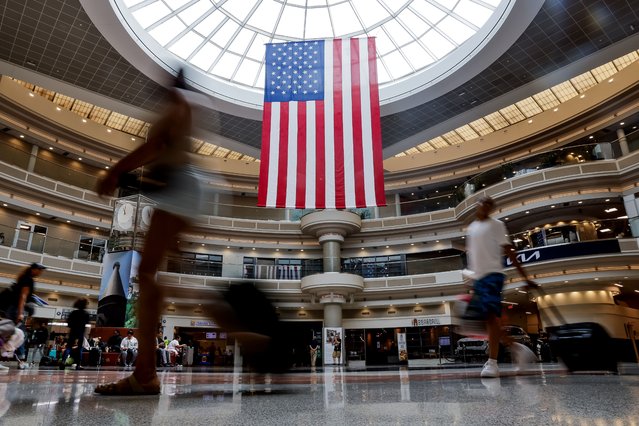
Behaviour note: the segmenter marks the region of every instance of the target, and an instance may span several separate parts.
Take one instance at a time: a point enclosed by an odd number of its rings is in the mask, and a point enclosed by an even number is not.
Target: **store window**
[[[322,259],[297,259],[283,258],[281,259],[244,257],[244,278],[289,280],[298,280],[305,276],[320,272],[322,272]]]
[[[167,272],[170,272],[193,275],[218,276],[218,277],[222,275],[223,256],[219,255],[200,253],[183,252],[176,256],[172,256],[168,258],[167,268]]]
[[[102,262],[106,250],[107,239],[98,238],[91,236],[82,235],[80,238],[79,248],[75,257],[78,259],[97,262]]]
[[[363,276],[365,278],[371,278],[397,276],[405,275],[405,260],[403,255],[392,255],[388,256],[376,256],[357,258],[347,258],[342,260],[342,271],[344,272]]]

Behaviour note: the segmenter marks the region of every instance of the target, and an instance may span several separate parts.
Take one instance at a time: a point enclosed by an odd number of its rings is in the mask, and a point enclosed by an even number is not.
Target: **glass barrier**
[[[88,173],[81,170],[84,167],[94,168],[81,164],[77,164],[77,168],[71,167],[72,160],[68,159],[69,165],[60,164],[54,160],[56,156],[48,151],[41,148],[38,155],[34,155],[8,143],[2,143],[0,146],[0,156],[3,162],[20,168],[24,170],[30,170],[35,174],[44,177],[83,189],[94,190],[99,176],[99,171]],[[48,160],[46,157],[52,157]]]
[[[403,201],[397,204],[389,203],[387,207],[359,209],[349,209],[364,219],[385,218],[426,213],[454,208],[463,200],[476,192],[511,178],[549,168],[595,161],[620,158],[622,154],[619,139],[611,142],[605,142],[565,147],[531,156],[504,164],[475,176],[447,193],[421,199]],[[43,150],[36,156],[9,144],[0,144],[0,156],[3,162],[26,170],[32,167],[33,172],[42,176],[84,189],[93,190],[98,179],[100,171],[92,174],[46,159],[48,151]],[[253,199],[245,205],[215,202],[213,193],[209,192],[209,198],[204,201],[204,215],[239,219],[285,221],[297,222],[306,214],[315,210],[260,208],[250,205]],[[639,150],[639,129],[625,135],[626,142],[630,151]]]

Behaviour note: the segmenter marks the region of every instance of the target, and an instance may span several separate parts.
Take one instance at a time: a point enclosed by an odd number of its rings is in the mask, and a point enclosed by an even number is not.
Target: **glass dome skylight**
[[[255,90],[264,87],[264,56],[266,43],[309,39],[375,36],[377,45],[379,84],[383,87],[425,70],[442,60],[495,20],[490,18],[510,0],[211,0],[113,0],[120,11],[123,18],[148,49],[159,57],[156,47],[164,49],[202,72],[219,80],[230,82],[237,86]],[[154,41],[148,44],[149,36]]]

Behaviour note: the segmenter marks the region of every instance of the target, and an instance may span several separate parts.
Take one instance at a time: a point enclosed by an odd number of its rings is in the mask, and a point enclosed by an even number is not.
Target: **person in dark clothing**
[[[108,338],[107,345],[108,351],[113,352],[120,352],[121,349],[120,349],[122,338],[119,331],[116,328],[113,335]]]
[[[86,325],[89,321],[89,315],[86,310],[88,303],[88,299],[84,298],[80,298],[75,301],[74,306],[75,310],[71,312],[67,320],[69,331],[68,347],[67,352],[73,353],[77,371],[82,369],[81,364]]]
[[[24,270],[19,276],[16,283],[13,285],[12,290],[11,302],[7,309],[6,313],[7,317],[13,321],[17,325],[24,322],[24,313],[27,303],[32,299],[34,287],[34,279],[40,276],[42,271],[46,269],[44,265],[37,263],[32,263],[29,267]]]

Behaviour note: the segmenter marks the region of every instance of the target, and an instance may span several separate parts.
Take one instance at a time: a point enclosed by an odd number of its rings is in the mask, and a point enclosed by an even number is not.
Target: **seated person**
[[[182,365],[182,356],[183,350],[187,345],[180,344],[181,336],[175,335],[173,340],[169,344],[167,350],[170,358],[171,354],[175,355],[176,364]]]
[[[118,329],[114,330],[114,335],[110,336],[107,342],[107,350],[111,352],[120,352],[120,348],[122,340],[122,338]]]
[[[130,367],[134,364],[138,354],[138,340],[133,336],[134,332],[132,329],[129,329],[126,338],[122,339],[120,347],[120,358],[125,367]]]
[[[156,337],[156,352],[157,366],[166,366],[170,364],[170,359],[168,350],[166,349],[166,345],[162,335],[161,331],[159,331]]]

